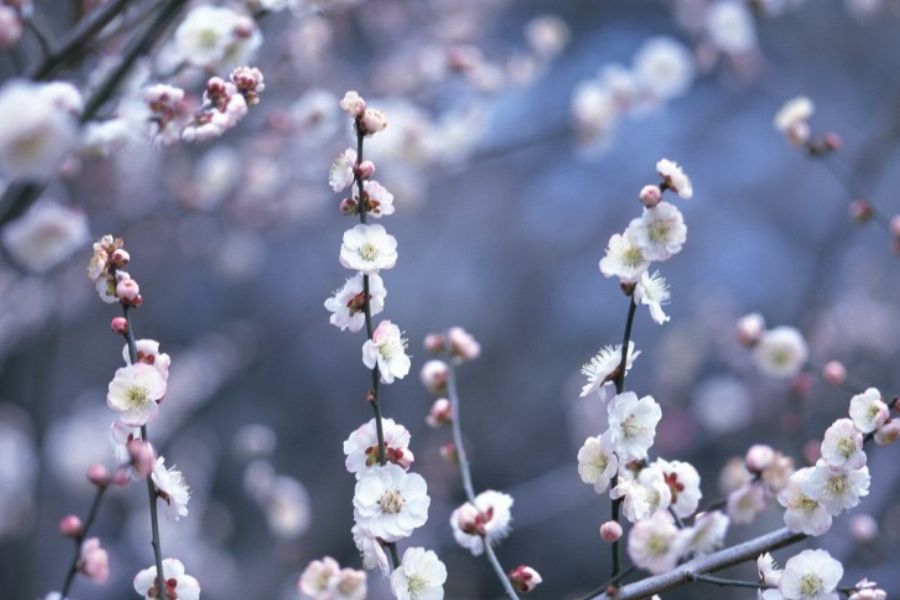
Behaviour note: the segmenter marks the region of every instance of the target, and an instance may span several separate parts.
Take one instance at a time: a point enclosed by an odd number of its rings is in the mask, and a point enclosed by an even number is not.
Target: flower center
[[[636,267],[642,263],[644,259],[643,254],[641,249],[636,247],[632,247],[625,251],[622,257],[622,262],[628,266],[632,267]]]
[[[852,456],[856,451],[856,445],[853,440],[848,437],[844,437],[839,440],[837,445],[837,449],[838,453],[846,459]]]
[[[668,540],[664,535],[654,534],[648,540],[647,547],[648,551],[654,555],[663,555],[667,553],[669,548]]]
[[[819,576],[813,573],[808,573],[803,575],[800,582],[800,586],[801,594],[805,597],[815,597],[821,594],[823,590],[822,580]]]
[[[401,494],[396,490],[390,490],[383,494],[379,501],[379,505],[382,511],[383,512],[389,514],[396,514],[400,512],[404,504],[404,500]]]
[[[666,241],[669,236],[669,225],[663,221],[658,221],[648,225],[648,235],[651,241],[655,243],[661,243]]]
[[[428,582],[426,578],[419,574],[413,574],[407,578],[407,585],[411,600],[417,600],[421,592],[425,591],[428,587]]]
[[[828,490],[835,495],[839,496],[844,494],[847,492],[848,486],[845,476],[835,476],[828,479]]]
[[[139,409],[145,406],[148,402],[149,398],[149,394],[146,388],[139,386],[131,386],[126,393],[126,404],[132,409]]]
[[[635,415],[631,414],[622,422],[621,429],[625,438],[635,438],[639,437],[644,433],[646,428],[642,425]]]
[[[378,254],[378,250],[373,244],[369,243],[364,243],[358,250],[358,255],[364,260],[370,262],[374,261]]]

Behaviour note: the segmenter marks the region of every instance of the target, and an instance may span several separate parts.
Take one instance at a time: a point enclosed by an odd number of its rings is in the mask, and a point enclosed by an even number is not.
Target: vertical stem
[[[629,307],[622,344],[621,357],[615,382],[616,395],[623,393],[626,374],[630,342],[633,323],[636,310],[636,303],[632,292],[630,299]],[[612,542],[611,550],[612,554],[612,570],[611,577],[615,578],[619,575],[621,568],[621,550],[619,540]],[[613,499],[611,506],[611,519],[617,523],[620,519],[620,510],[622,499]],[[611,479],[611,489],[618,485],[618,474]]]

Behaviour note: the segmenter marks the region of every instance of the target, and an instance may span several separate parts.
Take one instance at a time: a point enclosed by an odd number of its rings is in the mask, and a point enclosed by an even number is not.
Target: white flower
[[[39,274],[45,273],[66,259],[90,240],[87,218],[81,210],[64,206],[52,200],[41,200],[33,205],[20,217],[6,225],[0,233],[0,242],[18,264],[29,271]]]
[[[786,487],[778,493],[777,498],[778,502],[787,509],[784,515],[785,525],[793,532],[816,536],[822,535],[830,529],[832,524],[832,516],[821,503],[804,492],[803,488],[806,481],[812,473],[813,468],[804,468],[795,472],[790,478]]]
[[[331,312],[330,323],[338,327],[342,330],[348,329],[356,333],[365,326],[365,313],[364,308],[365,300],[363,274],[358,273],[345,282],[344,286],[325,301],[324,305],[327,310]],[[381,277],[377,274],[369,275],[369,304],[370,314],[374,316],[382,312],[384,308],[384,301],[387,293]]]
[[[787,378],[796,375],[806,362],[808,354],[806,343],[801,334],[796,328],[788,326],[780,326],[765,332],[753,350],[753,358],[756,365],[764,374],[774,377]]]
[[[65,106],[61,106],[48,84],[36,84],[19,80],[14,80],[5,84],[0,91],[0,114],[16,116],[4,119],[0,128],[0,166],[9,176],[39,179],[52,175],[63,159],[77,143],[77,128],[75,119]]]
[[[165,502],[169,516],[176,521],[188,514],[187,504],[190,499],[190,491],[182,473],[173,466],[166,470],[164,457],[160,456],[152,467],[152,479],[155,485],[158,497]]]
[[[723,546],[730,520],[725,514],[719,511],[713,511],[706,513],[700,513],[695,519],[692,527],[685,529],[688,534],[688,550],[698,556],[708,555]]]
[[[155,565],[139,572],[135,577],[133,582],[135,591],[146,600],[158,600],[162,597],[173,598],[180,600],[199,600],[201,590],[198,581],[192,576],[185,574],[185,566],[176,558],[167,558],[162,561],[163,577],[166,583],[167,590],[161,595],[157,589],[157,569]]]
[[[125,424],[137,427],[144,425],[155,417],[158,411],[158,403],[165,394],[167,385],[165,380],[155,367],[142,363],[118,369],[114,378],[109,385],[107,399],[107,404],[119,413],[120,420]]]
[[[807,96],[799,96],[790,100],[783,105],[776,114],[774,120],[774,126],[780,132],[788,134],[799,126],[806,126],[807,121],[811,118],[815,110],[814,103]]]
[[[758,556],[757,563],[760,583],[771,585],[778,585],[781,578],[782,572],[769,552]]]
[[[348,568],[341,569],[339,564],[333,558],[325,556],[322,560],[315,560],[307,565],[298,582],[298,588],[301,593],[317,600],[364,600],[367,592],[366,577],[364,572]]]
[[[835,590],[843,575],[843,568],[840,562],[831,557],[827,551],[821,550],[806,550],[788,560],[782,572],[778,588],[786,600],[836,600],[840,597]]]
[[[168,380],[169,370],[171,359],[168,354],[159,352],[159,342],[151,339],[139,339],[135,343],[137,358],[138,363],[142,363],[150,365],[157,369],[157,370],[164,379]],[[123,348],[123,358],[127,365],[131,365],[129,346],[126,343]]]
[[[400,565],[391,575],[391,589],[397,600],[442,600],[444,595],[443,586],[447,578],[446,568],[433,551],[426,551],[422,548],[415,547],[406,549]]]
[[[654,512],[667,510],[672,502],[671,489],[667,484],[661,470],[653,466],[644,467],[635,477],[630,470],[621,471],[619,483],[609,494],[612,499],[624,498],[622,509],[624,515],[629,521],[634,522],[645,520]]]
[[[387,233],[384,227],[378,224],[370,225],[359,224],[344,233],[342,246],[340,252],[340,262],[344,267],[359,271],[366,275],[377,274],[380,269],[388,269],[395,266],[397,258],[397,242],[395,238]]]
[[[374,466],[359,473],[353,501],[355,511],[356,523],[365,528],[373,535],[389,542],[394,542],[410,535],[414,529],[424,524],[427,519],[427,512],[430,502],[425,481],[420,475],[407,472],[397,465],[390,464],[383,466]]]
[[[870,478],[868,467],[863,466],[859,469],[852,469],[830,466],[820,459],[812,470],[811,474],[801,483],[802,492],[821,503],[832,516],[839,514],[843,510],[849,509],[858,505],[861,497],[869,494]]]
[[[349,472],[358,474],[363,470],[379,463],[379,447],[374,417],[367,423],[355,430],[343,444],[343,450],[346,456],[345,466]],[[413,454],[409,449],[410,435],[408,430],[402,425],[389,418],[385,418],[381,420],[384,441],[386,448],[387,461],[398,465],[407,470],[414,459]]]
[[[605,277],[618,276],[623,283],[635,283],[650,265],[650,260],[645,256],[642,248],[633,237],[630,228],[622,234],[615,234],[610,238],[606,253],[599,263],[599,268]]]
[[[607,397],[608,387],[614,387],[614,383],[621,360],[622,354],[622,345],[615,346],[604,346],[582,369],[582,373],[588,377],[588,383],[583,387],[580,397],[584,397],[593,392],[597,393],[604,402]],[[634,342],[629,340],[625,369],[627,374],[635,360],[642,352],[634,350]]]
[[[484,540],[492,546],[510,533],[511,507],[514,501],[510,495],[492,490],[488,490],[476,496],[474,505],[467,503],[458,508],[451,514],[450,521],[455,540],[462,546],[470,550],[476,557],[484,552]]]
[[[684,199],[689,199],[693,196],[692,184],[689,178],[678,164],[668,159],[662,159],[657,162],[656,167],[657,172],[663,179],[666,187],[674,191],[680,197]]]
[[[610,440],[620,459],[627,462],[646,458],[648,450],[653,444],[656,426],[662,415],[661,409],[651,396],[645,396],[639,399],[634,392],[626,392],[614,397],[608,406],[610,433]]]
[[[671,490],[671,508],[679,518],[685,518],[693,514],[696,510],[702,497],[702,493],[700,489],[700,477],[697,471],[690,463],[679,461],[667,461],[660,458],[649,465],[656,468],[662,472],[665,482]]]
[[[656,206],[644,209],[641,217],[632,220],[628,228],[632,239],[639,245],[646,259],[653,261],[664,261],[680,251],[686,239],[687,229],[684,223],[683,215],[675,205],[667,202],[659,202]]]
[[[826,464],[836,467],[845,467],[851,469],[857,469],[865,465],[868,459],[863,449],[863,435],[855,426],[852,420],[844,418],[836,421],[826,431],[821,446],[821,456]]]
[[[179,58],[190,65],[215,71],[220,70],[228,71],[243,64],[247,64],[252,53],[261,45],[262,37],[253,19],[228,8],[202,4],[191,10],[174,33],[174,50]]]
[[[683,45],[671,38],[663,37],[648,38],[634,56],[633,63],[635,74],[643,89],[652,97],[661,101],[673,99],[684,94],[693,82],[695,71],[691,55]]]
[[[635,300],[641,304],[648,306],[652,319],[658,324],[662,324],[667,322],[671,319],[663,311],[662,306],[668,303],[671,297],[669,288],[664,278],[660,276],[658,271],[651,276],[645,271],[642,275],[635,288],[634,294]]]
[[[592,484],[597,493],[604,493],[608,488],[611,480],[618,470],[618,460],[609,441],[609,435],[606,433],[599,436],[587,438],[577,455],[578,463],[578,472],[582,480],[586,483]]]
[[[875,388],[869,388],[862,393],[854,396],[850,402],[849,414],[854,424],[862,433],[867,434],[879,429],[887,420],[889,416],[889,410],[887,405],[883,400],[880,392]]]
[[[744,3],[733,0],[721,0],[708,6],[706,17],[706,27],[713,44],[720,50],[729,54],[745,53],[753,50],[757,42],[755,25],[752,14]]]
[[[666,512],[661,510],[656,512],[648,519],[636,523],[629,534],[627,550],[628,554],[635,566],[645,569],[653,574],[659,574],[674,568],[686,549],[688,539],[686,535],[676,527],[671,516]]]
[[[356,545],[360,553],[364,568],[368,570],[379,569],[384,576],[390,576],[390,566],[388,558],[383,546],[376,536],[372,535],[367,529],[355,524],[351,531]]]
[[[373,333],[372,339],[365,342],[362,349],[363,364],[370,369],[374,369],[377,363],[382,383],[391,384],[395,379],[403,379],[408,373],[411,366],[411,361],[405,350],[407,344],[398,327],[385,319],[378,326]]]
[[[729,493],[727,500],[727,512],[732,521],[736,524],[748,524],[752,522],[757,514],[761,512],[765,507],[765,498],[763,486],[749,482]]]
[[[352,185],[355,179],[355,168],[357,160],[357,152],[351,148],[347,148],[341,154],[337,156],[332,165],[329,172],[329,184],[332,188],[334,192],[339,192]]]

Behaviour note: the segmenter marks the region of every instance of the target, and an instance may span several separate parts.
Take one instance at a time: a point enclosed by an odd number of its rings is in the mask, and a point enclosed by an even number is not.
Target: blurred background
[[[161,453],[184,472],[193,494],[187,519],[162,523],[163,555],[179,557],[202,584],[204,598],[297,598],[296,580],[308,561],[328,555],[351,567],[359,564],[351,533],[354,477],[343,468],[342,442],[372,415],[363,398],[371,377],[359,360],[362,337],[330,326],[323,302],[351,274],[337,262],[342,233],[356,222],[342,215],[327,182],[330,163],[354,138],[337,101],[351,88],[387,114],[389,128],[366,144],[381,183],[395,194],[396,214],[380,221],[398,239],[399,263],[382,274],[388,293],[384,314],[408,336],[414,371],[382,392],[385,413],[410,429],[416,470],[427,479],[432,500],[429,522],[404,544],[436,549],[449,570],[446,598],[494,598],[503,595],[486,562],[455,546],[447,519],[464,499],[457,470],[438,456],[451,433],[424,425],[432,400],[418,381],[424,335],[459,324],[482,342],[482,357],[460,369],[461,421],[470,447],[475,487],[512,493],[514,534],[498,548],[504,566],[532,565],[544,576],[535,598],[579,598],[608,578],[610,552],[596,530],[609,516],[609,501],[578,478],[575,456],[584,439],[605,429],[605,410],[596,398],[580,398],[581,368],[601,346],[621,342],[628,300],[597,268],[609,238],[640,214],[639,189],[658,182],[654,164],[663,157],[679,162],[694,182],[694,199],[678,202],[689,231],[683,252],[659,266],[672,288],[671,322],[659,327],[639,309],[633,336],[641,354],[626,387],[660,402],[664,415],[652,454],[694,463],[703,478],[704,504],[724,497],[718,478],[727,461],[764,442],[807,464],[806,446],[846,411],[852,391],[875,386],[889,399],[897,396],[900,338],[900,265],[885,220],[857,223],[848,210],[861,193],[888,218],[899,210],[895,192],[900,183],[900,17],[895,0],[834,2],[705,0],[602,2],[579,0],[371,0],[364,2],[294,3],[293,10],[258,12],[266,3],[232,3],[232,10],[254,12],[263,41],[253,60],[267,78],[261,101],[235,129],[210,142],[187,145],[126,144],[105,156],[72,155],[35,206],[73,206],[91,233],[51,265],[31,265],[6,244],[0,265],[0,577],[4,598],[36,598],[61,587],[74,548],[56,529],[62,515],[86,513],[94,492],[83,473],[94,462],[112,463],[106,435],[114,414],[105,406],[106,387],[121,362],[122,340],[108,329],[119,308],[101,303],[85,273],[92,241],[107,232],[124,238],[145,303],[132,316],[137,336],[156,339],[173,359],[168,394],[149,436]],[[896,559],[900,535],[900,478],[894,446],[871,452],[872,492],[823,537],[777,554],[782,562],[805,546],[826,548],[845,565],[844,586],[868,576],[893,595],[900,593]],[[94,531],[110,551],[112,575],[104,586],[76,580],[71,599],[129,597],[133,574],[151,563],[145,488],[133,485],[108,493]],[[789,383],[760,375],[733,335],[736,318],[756,310],[771,325],[796,325],[810,342],[810,377]],[[791,146],[772,125],[775,111],[798,94],[814,100],[813,133],[838,132],[843,146],[828,164]],[[782,526],[782,509],[773,500],[753,525],[731,527],[728,542],[741,541]],[[115,37],[59,78],[84,85],[115,47]],[[51,31],[66,31],[75,13],[37,3],[35,22]],[[27,32],[2,66],[5,80],[40,50]],[[842,360],[850,373],[848,390],[829,387],[815,375],[828,360]],[[687,587],[664,596],[752,598],[754,591]],[[208,73],[187,68],[164,79],[199,94]],[[879,534],[861,543],[850,533],[853,516],[874,516]],[[160,81],[166,40],[142,66],[144,82]],[[390,597],[386,580],[370,575],[370,598]],[[732,571],[754,580],[753,564]]]

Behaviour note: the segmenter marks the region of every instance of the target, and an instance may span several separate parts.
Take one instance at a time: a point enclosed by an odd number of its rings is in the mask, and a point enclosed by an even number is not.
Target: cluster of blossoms
[[[408,472],[415,458],[409,448],[410,433],[403,425],[382,416],[379,410],[378,383],[389,384],[408,375],[411,364],[399,326],[383,319],[373,331],[371,317],[383,311],[386,289],[378,272],[394,267],[397,259],[397,241],[379,224],[369,225],[366,218],[394,214],[393,196],[374,179],[375,165],[362,159],[363,141],[387,127],[385,115],[380,111],[368,108],[364,99],[351,90],[340,102],[340,107],[353,119],[358,148],[349,148],[340,154],[331,168],[328,182],[336,193],[352,187],[351,196],[341,201],[340,210],[344,215],[359,215],[360,223],[345,232],[339,256],[342,266],[357,272],[325,304],[335,326],[355,332],[365,327],[368,335],[362,347],[362,361],[373,373],[373,386],[366,399],[376,407],[376,416],[353,432],[344,443],[347,470],[357,478],[353,502],[355,523],[352,533],[366,570],[378,569],[390,578],[393,594],[400,599],[441,599],[447,571],[434,552],[418,548],[407,549],[398,565],[395,543],[411,535],[415,529],[425,524],[430,503],[425,480],[420,474]],[[366,597],[365,572],[341,568],[333,559],[326,558],[309,564],[297,584],[301,593],[319,600],[351,600]],[[395,562],[393,572],[386,550],[389,546]]]
[[[693,466],[685,462],[660,459],[650,462],[648,457],[663,412],[653,398],[622,390],[625,376],[640,353],[629,338],[626,346],[606,346],[581,370],[588,379],[581,393],[582,397],[595,394],[606,403],[612,387],[616,392],[607,404],[608,430],[587,439],[578,453],[578,470],[583,482],[593,485],[597,493],[609,492],[614,502],[621,502],[624,517],[634,524],[628,542],[628,552],[636,566],[658,573],[668,570],[687,554],[701,555],[710,553],[722,544],[729,522],[728,517],[717,511],[695,515],[701,498],[700,477]],[[680,251],[687,235],[681,212],[673,205],[661,200],[662,194],[669,189],[684,199],[692,196],[691,182],[676,163],[663,159],[656,166],[663,183],[643,187],[639,196],[644,208],[642,217],[634,219],[624,233],[613,235],[599,268],[606,277],[618,276],[623,291],[631,297],[632,312],[638,303],[648,305],[652,320],[661,324],[669,321],[661,306],[669,300],[668,287],[659,275],[648,276],[648,268],[653,261],[664,261]],[[601,526],[601,536],[605,541],[617,542],[624,532],[621,525],[615,519]],[[693,516],[690,526],[676,526],[675,518],[686,520]]]

